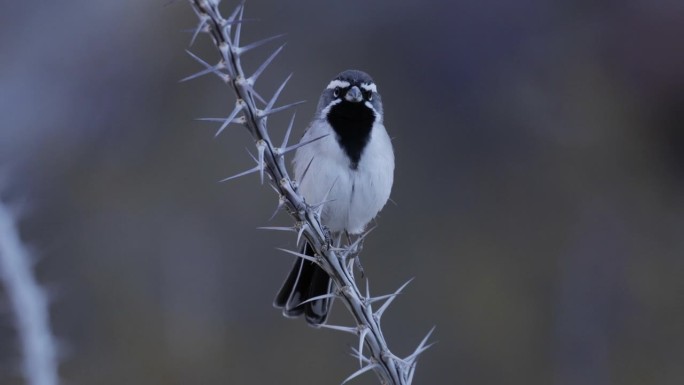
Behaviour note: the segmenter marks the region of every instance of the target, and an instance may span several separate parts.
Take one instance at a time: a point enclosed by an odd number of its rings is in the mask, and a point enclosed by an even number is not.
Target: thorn
[[[282,50],[285,46],[287,44],[283,44],[270,55],[259,67],[248,80],[251,84],[254,84],[265,69],[275,58]]]
[[[200,18],[201,18],[200,22],[194,31],[193,35],[191,39],[190,46],[192,46],[200,32],[204,29],[207,24],[208,17],[201,14]]]
[[[238,23],[237,26],[233,40],[233,45],[235,46],[239,46],[239,44],[241,36],[242,23]],[[244,3],[239,6],[239,8],[240,8],[238,21],[239,20],[243,20],[242,19],[244,12]]]
[[[373,226],[364,232],[364,233],[358,238],[362,240],[364,239],[373,231],[377,228],[377,225],[373,225]]]
[[[359,331],[356,327],[352,327],[335,325],[321,324],[320,327],[331,329],[348,333],[355,334]]]
[[[262,103],[265,104],[267,103],[265,99],[251,86],[249,86],[249,88],[254,96]]]
[[[393,301],[396,297],[414,278],[411,278],[392,294],[374,314],[374,316],[378,319],[382,318],[381,317],[384,312]]]
[[[315,157],[313,155],[307,166],[302,174],[301,178],[299,182],[300,186],[302,184],[306,177],[310,167]]]
[[[307,223],[303,223],[305,224],[301,225],[298,233],[296,244],[299,245],[301,237],[303,233],[308,227],[309,226]]]
[[[339,177],[337,177],[333,182],[323,198],[323,201],[317,204],[315,208],[322,208],[324,204],[334,200],[336,199],[329,200],[327,199],[329,195],[336,183]],[[312,159],[309,164],[311,164],[311,161],[313,161],[313,157]],[[303,181],[303,179],[305,175],[303,175],[302,179]],[[308,171],[308,167],[307,165],[307,169]]]
[[[438,342],[433,342],[418,349],[410,356],[405,359],[407,361],[411,362],[415,362],[416,360],[419,356],[421,354],[430,348]]]
[[[365,327],[361,327],[359,335],[359,350],[358,348],[359,355],[359,366],[363,368],[363,359],[362,361],[363,353],[363,346],[365,339],[366,336],[369,331],[368,327],[363,326]]]
[[[202,13],[198,11],[197,7],[194,7],[193,5],[192,9],[196,15],[198,17],[202,17]],[[169,6],[175,2],[177,1],[175,0],[167,0],[166,4],[163,6]]]
[[[333,182],[323,198],[323,201],[317,204],[315,208],[321,208],[321,211],[324,204],[333,201],[335,201],[335,199],[329,200],[327,199],[329,195],[336,183],[338,179],[337,177]],[[302,179],[303,181],[303,177],[307,175],[303,174]],[[320,215],[320,212],[317,211],[317,214]],[[313,161],[313,157],[312,159],[309,164]],[[304,171],[308,171],[308,167],[307,165],[307,170]]]
[[[205,69],[201,71],[189,76],[178,81],[183,82],[194,79],[201,76],[205,75],[209,73],[215,73],[221,77],[227,75],[219,71],[220,69],[224,69],[225,65],[221,62],[213,66],[209,64],[188,50],[185,51],[194,59],[205,67]]]
[[[239,47],[235,50],[238,56],[267,43],[271,41],[282,37],[286,35],[284,34],[278,34],[249,44],[243,47]]]
[[[282,155],[299,148],[307,145],[324,138],[330,135],[331,134],[325,134],[318,137],[287,147],[278,149],[278,154]]]
[[[197,56],[190,51],[186,49],[186,53],[188,54],[194,59],[201,64],[208,68],[212,67],[211,65],[206,62],[202,59]]]
[[[276,208],[271,216],[268,221],[271,221],[282,208],[284,206],[286,199],[283,195],[279,195],[279,199],[278,204]],[[292,228],[293,230],[295,229],[293,228]]]
[[[259,93],[258,93],[250,82],[249,79],[245,79],[239,76],[238,76],[235,83],[240,87],[246,88],[245,89],[249,95],[256,97],[256,99],[265,104],[267,103]]]
[[[238,20],[229,21],[224,19],[222,23],[222,25],[231,25],[229,26],[235,25],[241,23],[257,21],[261,20],[257,18],[242,18]],[[194,33],[195,29],[195,28],[191,29],[185,29],[181,32]],[[201,18],[205,17],[205,15],[198,13],[197,14],[198,18],[202,19]],[[206,17],[208,21],[210,18]],[[390,139],[394,139],[393,137]]]
[[[352,351],[352,356],[355,358],[359,358],[364,363],[369,363],[370,361],[370,359],[363,355],[359,353],[357,349],[355,347],[351,347]]]
[[[320,295],[318,296],[312,297],[298,304],[297,307],[307,303],[312,302],[318,300],[332,298],[337,298],[337,295],[333,293],[329,293],[329,294]]]
[[[293,126],[296,115],[296,110],[293,114],[285,134],[283,142],[280,148],[286,148]],[[307,170],[311,163],[309,163],[309,165],[305,171]]]
[[[224,179],[223,179],[218,182],[224,182],[240,177],[259,171],[259,166],[256,166],[253,168],[240,173]]]
[[[437,326],[433,326],[429,331],[421,342],[419,346],[419,347],[424,346],[427,341],[431,335],[434,331],[436,327]]]
[[[347,257],[353,253],[358,250],[358,247],[365,239],[377,226],[373,226],[365,232],[365,233],[358,237],[356,241],[341,250],[345,252],[345,257]]]
[[[314,258],[310,256],[301,253],[286,249],[282,248],[276,248],[276,249],[293,255],[311,262],[318,263],[318,261]]]
[[[328,201],[328,196],[330,196],[330,193],[337,183],[337,179],[339,178],[335,178],[335,179],[328,190],[329,191],[326,191],[324,196],[323,197],[323,202],[321,203],[324,203]]]
[[[183,83],[193,79],[196,79],[201,76],[214,72],[219,69],[217,64],[217,66],[205,69],[202,70],[189,76],[187,76],[182,79],[177,82],[179,83]]]
[[[178,81],[180,83],[195,79],[210,73],[217,73],[222,74],[217,70],[222,69],[226,67],[221,63],[217,64],[217,65],[210,68],[207,68],[194,74],[188,76]]]
[[[226,118],[210,118],[206,117],[208,118],[196,118],[193,120],[199,121],[214,122],[218,122],[222,123],[226,121]],[[243,124],[245,121],[244,117],[238,117],[240,118],[235,118],[229,123],[239,124]]]
[[[238,100],[234,109],[231,113],[227,118],[201,118],[197,120],[206,121],[215,121],[224,122],[221,126],[217,131],[214,136],[215,138],[220,135],[225,128],[231,123],[238,123],[238,121],[235,121],[235,118],[239,112],[243,109],[242,103]]]
[[[284,88],[293,75],[294,74],[290,73],[275,92],[273,96],[267,105],[264,109],[266,111],[271,110],[281,93]]]
[[[336,201],[336,199],[329,199],[331,200],[326,200],[314,205],[310,205],[310,206],[319,216],[322,214],[322,210],[325,204]],[[338,250],[341,251],[343,250]]]
[[[273,183],[269,183],[269,187],[271,187],[273,191],[280,195],[280,191],[277,186]]]
[[[426,345],[427,341],[435,329],[434,325],[427,334],[413,353],[409,356],[404,359],[405,361],[409,362],[414,363],[418,356],[425,351],[435,344],[437,342]]]
[[[270,226],[272,227],[266,226],[268,227],[257,227],[257,229],[262,230],[282,231],[287,231],[294,232],[297,230],[296,229],[292,227],[276,226]]]
[[[263,118],[268,116],[291,108],[304,103],[307,101],[303,100],[299,101],[282,106],[268,110],[264,110],[258,111],[258,116],[259,118]]]
[[[258,151],[258,160],[257,162],[260,169],[260,180],[262,185],[263,185],[264,175],[264,170],[265,166],[264,159],[264,154],[266,147],[266,142],[262,139],[256,142],[258,143],[256,144]]]
[[[366,300],[369,301],[371,297],[370,297],[369,280],[366,276],[365,282],[366,281],[365,291],[366,295]],[[371,303],[370,301],[369,303]]]
[[[407,383],[410,384],[412,383],[412,381],[415,371],[416,366],[415,361],[414,363],[410,365],[410,367],[408,379]]]
[[[257,159],[246,146],[245,149],[248,154],[253,160],[254,162],[258,164],[258,160]]]
[[[237,15],[241,10],[244,6],[245,2],[246,1],[242,0],[234,10],[232,14],[228,17],[227,21],[229,24],[230,26],[236,19]]]
[[[354,277],[354,273],[353,270],[355,261],[356,261],[360,260],[357,258],[353,258],[348,260],[347,268],[350,272],[350,274],[352,277],[352,278]],[[361,276],[363,278],[366,278],[361,267]]]
[[[366,299],[367,303],[371,304],[376,302],[385,300],[389,298],[397,296],[396,294],[392,293],[393,294],[388,294],[375,297],[367,297]]]
[[[378,364],[372,363],[374,364],[369,364],[362,368],[358,370],[354,373],[345,379],[341,384],[342,385],[343,385],[351,380],[364,373],[372,369],[378,368]]]

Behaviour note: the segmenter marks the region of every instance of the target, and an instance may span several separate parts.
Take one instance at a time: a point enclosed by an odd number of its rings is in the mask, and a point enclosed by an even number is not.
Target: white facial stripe
[[[327,106],[321,111],[321,117],[324,118],[327,116],[332,107],[342,102],[342,100],[340,99],[335,99]]]
[[[366,106],[367,107],[373,111],[375,117],[377,118],[378,114],[377,112],[373,106],[369,101],[365,101],[365,103],[364,103]]]
[[[320,116],[321,118],[325,119],[332,108],[334,106],[342,102],[341,98],[336,100],[334,100],[323,109]],[[367,107],[372,110],[377,119],[378,115],[377,111],[374,107],[369,101],[365,101],[364,103],[366,107]]]
[[[363,83],[362,85],[361,83],[361,88],[362,88],[367,91],[371,91],[372,92],[377,93],[377,88],[375,84],[373,83]]]
[[[338,80],[337,79],[332,81],[331,81],[327,87],[327,89],[334,89],[338,87],[342,88],[346,88],[350,86],[350,83],[346,81]]]

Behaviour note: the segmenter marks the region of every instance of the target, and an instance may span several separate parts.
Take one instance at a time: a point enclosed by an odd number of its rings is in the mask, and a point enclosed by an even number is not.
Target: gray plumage
[[[347,70],[336,76],[321,94],[316,114],[301,140],[306,141],[325,135],[329,136],[297,149],[294,159],[294,170],[300,191],[309,205],[322,204],[321,221],[335,237],[345,233],[358,235],[384,206],[389,198],[393,182],[394,156],[390,139],[384,127],[382,103],[375,84],[369,74],[356,70]],[[275,306],[281,308],[286,316],[295,317],[304,313],[308,323],[318,325],[325,322],[331,305],[331,299],[315,300],[302,305],[304,300],[329,293],[333,286],[327,274],[317,264],[299,258],[274,301]],[[305,243],[302,248],[302,253],[313,256],[313,250]]]

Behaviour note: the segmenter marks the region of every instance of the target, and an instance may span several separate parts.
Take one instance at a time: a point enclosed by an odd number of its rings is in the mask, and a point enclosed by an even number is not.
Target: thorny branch
[[[188,51],[188,53],[205,68],[201,71],[184,79],[189,80],[208,74],[216,75],[232,88],[238,98],[233,109],[226,118],[208,118],[202,119],[222,123],[216,134],[217,136],[229,125],[233,123],[244,125],[254,138],[258,156],[253,156],[256,163],[255,167],[223,180],[223,181],[258,172],[263,183],[265,174],[268,182],[279,195],[278,209],[285,208],[295,221],[294,227],[269,227],[265,229],[296,231],[299,239],[304,236],[316,252],[316,257],[311,257],[291,250],[282,250],[301,258],[315,261],[330,275],[337,288],[333,295],[342,300],[354,318],[356,325],[351,327],[327,325],[320,326],[356,334],[359,339],[358,348],[353,348],[353,356],[359,359],[360,369],[348,377],[344,383],[370,370],[374,370],[382,384],[401,385],[410,385],[415,371],[418,356],[430,346],[427,342],[432,329],[412,354],[402,359],[390,351],[381,328],[381,317],[386,308],[408,283],[404,284],[393,294],[373,298],[367,290],[363,295],[355,282],[353,271],[353,257],[358,249],[360,240],[345,247],[334,247],[325,227],[320,222],[320,206],[310,206],[299,193],[296,181],[291,179],[286,168],[285,155],[308,143],[303,143],[287,146],[294,120],[293,116],[281,146],[276,146],[270,137],[267,127],[267,116],[290,109],[302,102],[276,106],[277,99],[290,78],[289,75],[267,102],[255,91],[254,86],[259,77],[284,47],[279,47],[265,60],[251,76],[246,75],[241,63],[241,56],[250,51],[281,36],[270,37],[250,44],[241,45],[241,33],[245,3],[240,3],[228,17],[224,19],[219,10],[219,0],[190,0],[199,21],[192,38],[192,43],[200,33],[207,33],[211,36],[220,56],[218,63],[210,64]],[[372,303],[383,301],[378,310],[373,310]],[[364,356],[364,344],[369,354]]]

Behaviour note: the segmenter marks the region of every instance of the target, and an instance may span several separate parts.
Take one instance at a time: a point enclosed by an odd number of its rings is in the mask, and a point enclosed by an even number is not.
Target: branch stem
[[[20,239],[16,224],[16,220],[8,208],[0,201],[0,282],[4,284],[14,313],[16,317],[16,323],[23,354],[23,373],[28,385],[56,385],[58,381],[57,356],[54,338],[50,330],[48,305],[45,293],[36,280],[32,272],[30,264],[30,256]]]
[[[328,273],[339,290],[340,296],[356,323],[357,334],[364,340],[369,352],[369,357],[359,357],[361,362],[365,362],[371,367],[360,370],[348,378],[347,381],[372,368],[378,376],[382,384],[393,385],[410,385],[415,361],[406,361],[393,354],[389,349],[381,328],[380,315],[374,314],[371,304],[371,298],[361,294],[353,275],[353,264],[349,263],[348,253],[338,253],[327,235],[316,209],[305,202],[304,198],[298,191],[297,184],[290,177],[287,170],[282,149],[276,148],[269,136],[266,117],[271,109],[276,110],[272,105],[266,105],[262,111],[257,105],[252,86],[243,72],[240,58],[245,51],[233,44],[234,34],[232,30],[235,25],[235,18],[243,13],[244,5],[240,4],[228,19],[224,19],[218,11],[218,0],[189,0],[201,22],[206,21],[211,35],[221,57],[221,62],[230,77],[229,84],[244,107],[241,112],[244,117],[244,124],[251,134],[256,144],[264,146],[263,152],[264,172],[269,177],[293,220],[305,227],[302,234],[316,252],[318,264]]]

